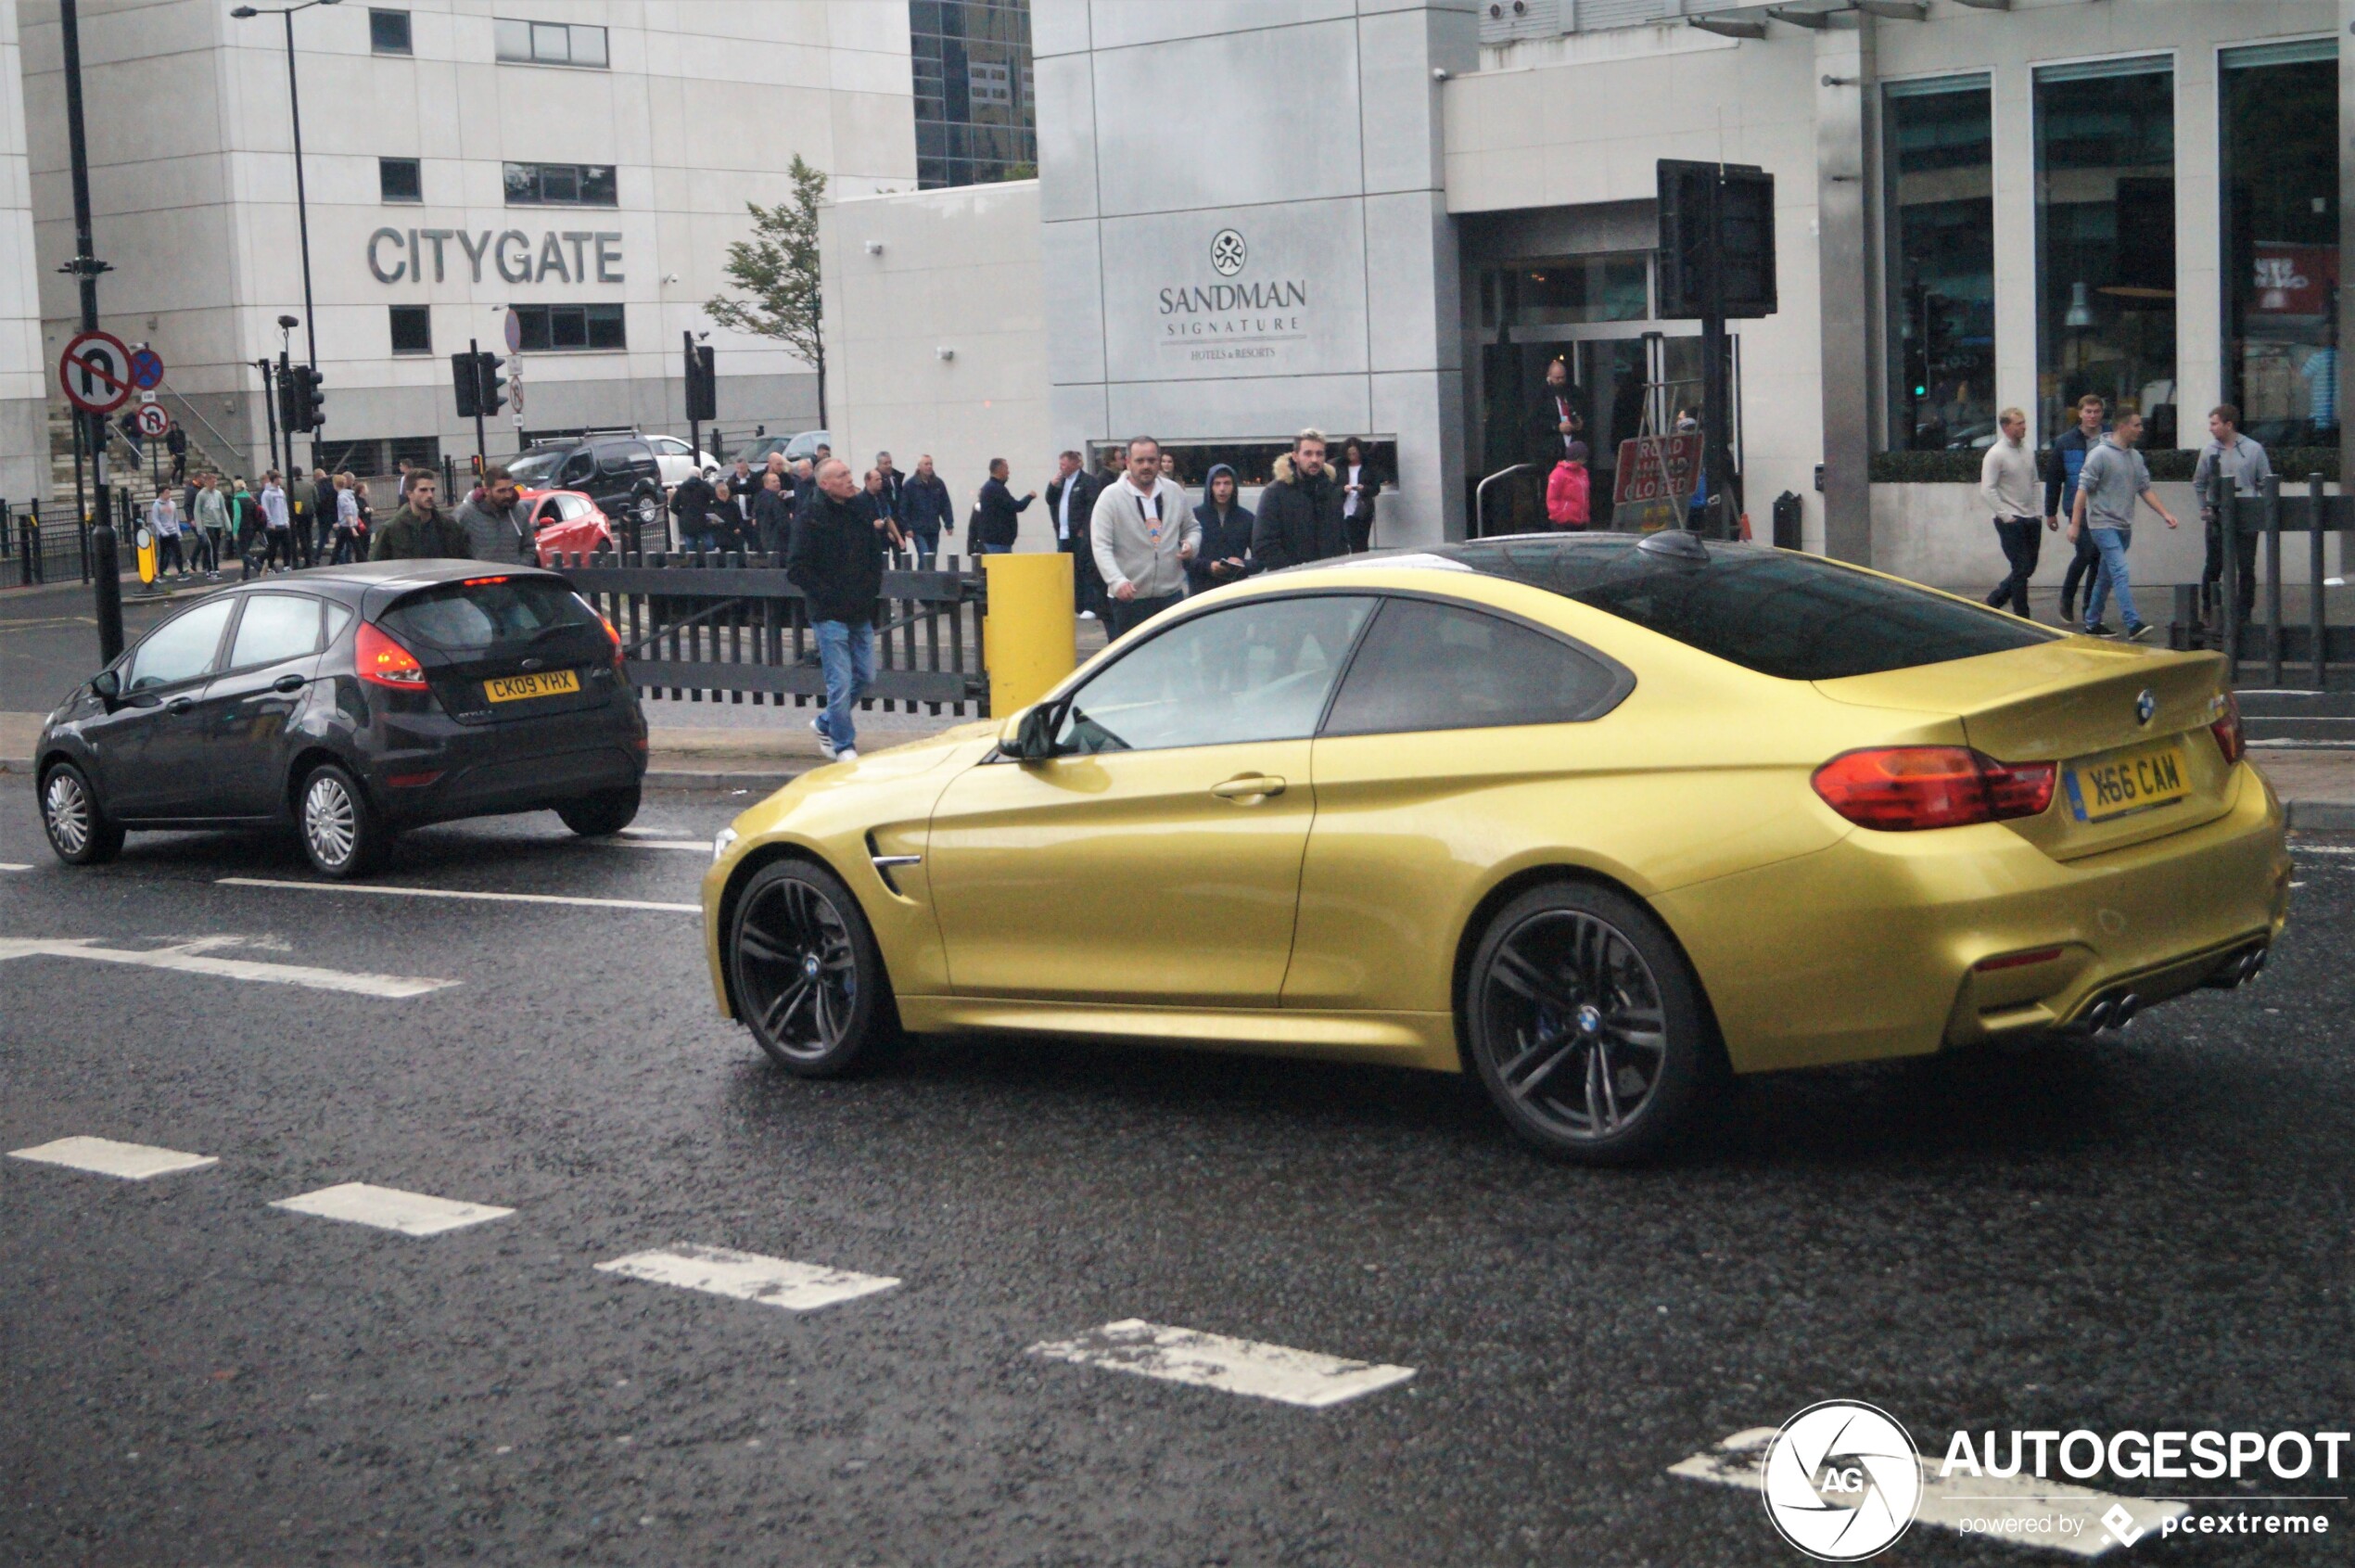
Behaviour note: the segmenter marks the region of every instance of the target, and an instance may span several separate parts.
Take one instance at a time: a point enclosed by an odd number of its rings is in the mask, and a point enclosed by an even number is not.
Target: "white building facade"
[[[2001,407],[2028,409],[2041,441],[2057,434],[2083,392],[2145,414],[2159,448],[2196,447],[2216,402],[2243,404],[2245,427],[2305,470],[2336,467],[2349,387],[2337,343],[2349,159],[2339,156],[2351,0],[1532,0],[1521,6],[1468,0],[1035,0],[1040,296],[1003,301],[1009,322],[1042,309],[1050,453],[1150,433],[1180,450],[1182,474],[1266,463],[1304,425],[1371,440],[1389,478],[1376,542],[1458,538],[1481,527],[1479,481],[1530,457],[1531,409],[1549,360],[1569,366],[1606,498],[1618,443],[1700,396],[1699,323],[1659,315],[1657,162],[1665,158],[1757,165],[1776,179],[1778,311],[1736,324],[1734,427],[1745,512],[1766,538],[1776,497],[1791,497],[1804,545],[1940,581],[1968,580],[1995,558],[1972,478]],[[2149,546],[2159,580],[2196,576],[2196,529]],[[1486,528],[1532,522],[1527,484],[1490,487]]]
[[[33,217],[17,6],[0,4],[0,498],[19,506],[45,493],[47,470],[46,373],[42,349],[41,303],[37,286]]]
[[[294,25],[315,319],[282,336],[279,316],[305,317],[285,31],[274,15],[241,20],[215,0],[83,0],[80,25],[97,254],[113,267],[99,286],[104,325],[155,349],[169,367],[163,400],[207,450],[249,472],[265,460],[260,361],[290,348],[301,363],[315,325],[330,456],[365,470],[439,451],[471,454],[476,432],[456,415],[449,356],[475,339],[503,357],[506,312],[517,310],[525,332],[523,422],[503,415],[489,436],[494,457],[527,432],[633,426],[683,432],[682,332],[708,332],[717,352],[721,424],[792,430],[818,423],[817,376],[776,342],[713,329],[703,303],[724,289],[727,246],[751,233],[745,203],[785,201],[794,155],[827,172],[838,198],[915,186],[907,7],[845,0],[422,0],[391,7],[346,3],[302,11]],[[55,272],[73,249],[57,6],[28,0],[20,14],[45,356],[53,359],[78,324],[71,281]]]

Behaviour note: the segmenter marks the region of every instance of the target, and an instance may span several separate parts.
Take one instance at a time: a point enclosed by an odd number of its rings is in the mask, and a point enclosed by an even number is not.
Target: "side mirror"
[[[119,671],[113,669],[108,669],[98,673],[91,682],[91,688],[96,696],[111,705],[121,695],[121,679]]]
[[[1062,712],[1061,704],[1038,704],[1031,707],[1009,721],[1000,737],[999,749],[1005,755],[1020,762],[1044,761],[1056,754],[1054,735]]]

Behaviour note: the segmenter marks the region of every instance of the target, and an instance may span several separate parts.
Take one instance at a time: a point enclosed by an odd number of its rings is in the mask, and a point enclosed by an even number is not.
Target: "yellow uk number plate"
[[[580,688],[577,672],[570,669],[490,680],[485,682],[489,701],[497,702],[537,698],[578,693]]]
[[[2176,803],[2188,796],[2189,785],[2180,747],[2171,740],[2102,756],[2071,764],[2066,770],[2067,787],[2074,815],[2081,822],[2095,822]]]

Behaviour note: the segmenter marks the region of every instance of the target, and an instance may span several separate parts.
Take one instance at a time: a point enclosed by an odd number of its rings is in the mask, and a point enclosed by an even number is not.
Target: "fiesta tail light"
[[[2057,770],[2053,763],[2005,764],[1969,747],[1908,746],[1856,750],[1839,756],[1817,770],[1812,780],[1816,793],[1840,816],[1859,825],[1883,831],[1914,831],[1980,823],[2041,814],[2050,805]]]
[[[421,690],[427,682],[424,668],[409,650],[373,624],[363,621],[355,637],[355,660],[361,680],[397,690]]]
[[[2222,694],[2221,716],[2209,725],[2227,767],[2236,765],[2245,755],[2247,746],[2241,714],[2234,695],[2230,693]]]
[[[613,645],[613,660],[615,669],[618,671],[624,669],[626,657],[622,637],[610,618],[601,614],[598,618]]]

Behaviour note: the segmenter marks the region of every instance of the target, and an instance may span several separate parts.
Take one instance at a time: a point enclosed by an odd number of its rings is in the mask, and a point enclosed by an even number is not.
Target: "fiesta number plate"
[[[2177,803],[2190,793],[2181,749],[2172,740],[2116,752],[2068,765],[2064,775],[2073,814],[2081,822],[2096,822]]]
[[[577,672],[570,669],[490,680],[484,683],[489,701],[494,703],[543,697],[579,693],[580,686]]]

